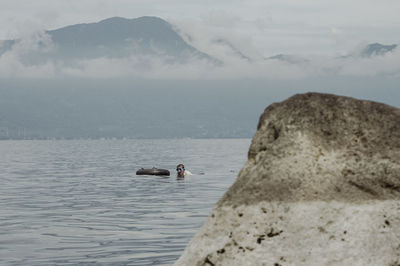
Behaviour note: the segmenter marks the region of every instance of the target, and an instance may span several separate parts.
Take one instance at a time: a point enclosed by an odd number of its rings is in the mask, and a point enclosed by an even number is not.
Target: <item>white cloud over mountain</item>
[[[361,49],[365,49],[365,45],[359,47],[359,51],[355,50],[348,56],[316,55],[281,55],[267,58],[253,45],[251,36],[232,31],[224,32],[225,28],[233,27],[235,18],[219,14],[209,18],[210,23],[219,26],[211,31],[207,31],[207,27],[189,23],[184,27],[177,27],[178,31],[185,41],[202,52],[220,61],[221,65],[201,56],[192,56],[188,53],[185,60],[175,60],[176,54],[163,53],[162,47],[155,45],[153,50],[162,49],[156,53],[139,53],[132,48],[133,52],[119,56],[100,55],[84,58],[80,57],[72,58],[54,56],[57,52],[58,44],[53,42],[48,32],[38,31],[28,34],[12,43],[8,42],[2,42],[3,51],[0,55],[0,78],[42,78],[75,77],[105,78],[126,77],[152,79],[237,79],[241,78],[262,79],[298,79],[329,76],[334,75],[364,77],[379,76],[400,77],[400,49],[394,49],[381,54],[374,54],[365,58],[361,54]],[[340,29],[332,28],[332,34],[341,35]],[[8,45],[11,49],[4,49]]]

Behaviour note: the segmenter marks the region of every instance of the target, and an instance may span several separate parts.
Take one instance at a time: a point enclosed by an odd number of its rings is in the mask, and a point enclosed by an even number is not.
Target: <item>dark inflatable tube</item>
[[[148,175],[165,176],[170,176],[170,174],[169,170],[163,169],[161,169],[153,167],[154,168],[148,169],[146,169],[142,168],[138,170],[137,169],[136,175]]]

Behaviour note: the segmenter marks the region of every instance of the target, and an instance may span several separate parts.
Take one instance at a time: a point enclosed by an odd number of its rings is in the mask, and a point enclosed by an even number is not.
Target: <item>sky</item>
[[[383,75],[400,78],[400,49],[387,55],[370,59],[343,59],[343,56],[356,52],[369,43],[400,44],[400,0],[318,0],[255,0],[241,1],[237,0],[201,1],[175,0],[37,0],[0,0],[0,39],[15,39],[34,35],[34,40],[25,41],[23,45],[32,47],[20,47],[0,56],[0,77],[47,77],[60,74],[65,76],[114,77],[121,75],[131,76],[138,72],[133,66],[136,58],[127,58],[120,60],[103,58],[81,62],[78,68],[65,67],[49,62],[40,65],[26,66],[20,59],[21,55],[27,48],[32,49],[39,35],[31,34],[74,24],[95,22],[114,16],[133,18],[144,16],[156,16],[169,21],[192,46],[225,62],[224,68],[211,69],[205,62],[194,62],[189,65],[166,66],[158,60],[153,60],[151,72],[139,74],[146,78],[185,78],[228,79],[233,77],[248,78],[263,78],[294,79],[331,74],[371,77],[377,75]],[[295,55],[300,62],[305,56],[307,64],[290,64],[276,60],[266,61],[264,59],[278,54]],[[215,43],[216,38],[226,40],[247,57],[251,59],[251,62],[236,58],[229,49]]]

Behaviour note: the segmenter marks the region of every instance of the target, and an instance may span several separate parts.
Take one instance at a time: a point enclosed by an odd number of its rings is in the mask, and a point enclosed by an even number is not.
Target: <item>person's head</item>
[[[176,168],[178,178],[179,177],[183,177],[184,175],[185,169],[183,164],[178,164]]]

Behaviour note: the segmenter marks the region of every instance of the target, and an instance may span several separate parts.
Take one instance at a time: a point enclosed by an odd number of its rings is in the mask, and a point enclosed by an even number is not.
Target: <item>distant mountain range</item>
[[[390,45],[383,45],[378,43],[375,43],[367,45],[362,51],[361,50],[360,56],[364,57],[379,56],[383,55],[396,49],[398,45],[394,44]]]
[[[216,62],[217,60],[193,47],[184,41],[168,22],[156,17],[142,17],[133,19],[129,19],[118,17],[113,17],[96,23],[80,24],[73,25],[54,30],[46,31],[51,40],[51,46],[41,50],[40,54],[47,57],[66,60],[79,58],[80,59],[87,59],[103,57],[117,58],[131,56],[157,56],[166,58],[171,62],[179,61],[184,62],[190,58],[205,59]],[[21,40],[5,40],[0,48],[0,54],[9,50]],[[47,44],[41,40],[38,45],[43,47]],[[30,57],[35,59],[31,54]]]
[[[147,16],[133,19],[129,19],[118,17],[109,18],[96,23],[77,24],[45,32],[50,40],[38,38],[34,51],[24,53],[22,61],[26,64],[33,64],[50,59],[68,61],[79,59],[91,59],[104,57],[111,58],[121,58],[133,56],[138,57],[155,56],[168,63],[185,63],[192,59],[204,59],[216,64],[222,64],[220,60],[208,55],[206,51],[200,51],[189,44],[181,37],[171,24],[160,18]],[[366,46],[359,52],[351,54],[344,57],[364,57],[381,56],[396,49],[398,44],[386,45],[374,43]],[[251,62],[258,59],[249,57],[230,42],[222,38],[217,38],[214,43],[231,50],[232,56]],[[294,64],[308,63],[308,59],[296,55],[278,54],[261,60],[279,60]],[[0,55],[7,51],[9,51],[22,40],[5,40],[0,43]]]
[[[340,57],[341,59],[350,58],[370,58],[376,56],[383,56],[388,53],[393,51],[399,46],[396,44],[389,45],[385,45],[378,43],[373,43],[367,45],[360,50]],[[303,64],[311,61],[307,58],[296,55],[282,54],[277,54],[279,55],[272,56],[264,59],[267,60],[277,60],[292,64]]]
[[[204,138],[235,137],[251,137],[256,128],[256,118],[267,105],[297,92],[297,88],[305,87],[309,90],[318,90],[322,87],[342,87],[344,92],[355,90],[360,79],[349,82],[347,77],[328,76],[316,81],[305,81],[302,85],[296,80],[263,82],[265,80],[235,79],[237,72],[232,74],[233,79],[228,81],[171,79],[170,80],[138,78],[129,76],[101,79],[103,72],[91,79],[82,79],[78,76],[56,76],[48,79],[46,70],[41,79],[34,76],[20,79],[18,75],[0,76],[0,139],[49,138],[112,138],[182,138],[187,137]],[[56,69],[60,67],[80,69],[82,60],[93,60],[94,68],[103,63],[98,58],[111,58],[111,64],[104,64],[106,71],[113,66],[114,59],[126,58],[130,62],[138,58],[139,68],[146,64],[148,58],[159,59],[169,67],[168,63],[190,63],[192,59],[205,61],[213,64],[225,66],[221,59],[210,56],[211,51],[200,51],[185,41],[171,24],[157,17],[144,17],[133,19],[114,17],[95,23],[73,25],[32,35],[27,38],[0,42],[0,56],[9,53],[2,62],[3,69],[17,67],[12,74],[21,72],[20,65],[27,66],[34,71],[37,65],[54,65]],[[215,38],[210,47],[219,47],[232,58],[234,63],[253,64],[258,69],[257,63],[264,60],[276,60],[301,67],[313,62],[311,58],[294,55],[280,54],[266,58],[258,58],[258,55],[248,55],[232,42],[223,38]],[[337,58],[340,62],[357,58],[371,58],[385,55],[395,51],[399,45],[387,45],[372,43],[345,57]],[[393,89],[386,100],[395,100],[394,94],[398,91],[397,80],[392,84],[390,79],[374,83],[367,79],[361,86],[359,95],[365,96],[365,84],[371,87],[382,88],[386,86]],[[327,69],[335,74],[336,69]],[[226,60],[225,64],[229,67],[230,62]],[[379,93],[385,98],[385,93]]]
[[[288,63],[295,64],[299,64],[306,63],[310,60],[305,59],[305,58],[294,55],[279,54],[268,58],[265,59],[268,60],[277,60],[284,61]]]

